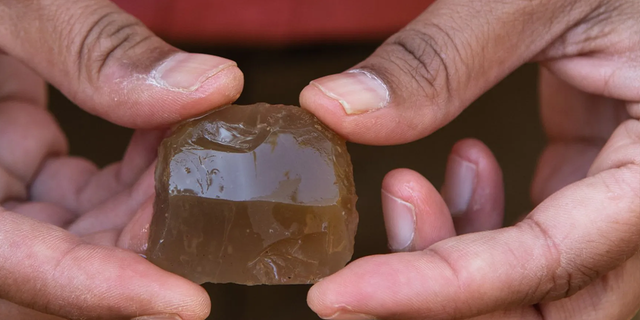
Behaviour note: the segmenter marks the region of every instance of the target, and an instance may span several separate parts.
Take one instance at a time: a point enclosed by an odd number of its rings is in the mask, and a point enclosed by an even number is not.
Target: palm
[[[134,215],[142,209],[151,209],[149,201],[153,194],[153,170],[152,163],[155,157],[155,150],[162,133],[157,131],[136,131],[123,160],[98,171],[94,164],[84,159],[68,156],[45,159],[41,169],[29,187],[30,193],[27,201],[9,203],[7,209],[62,227],[92,243],[107,245],[116,245],[118,239],[129,238],[131,233],[121,233],[129,223]]]
[[[67,155],[66,139],[53,118],[45,108],[46,94],[43,81],[19,64],[3,64],[3,69],[13,71],[13,82],[4,84],[2,90],[9,99],[4,99],[0,105],[0,144],[3,151],[0,155],[0,191],[0,202],[5,209],[65,228],[70,232],[94,243],[116,245],[116,240],[130,234],[121,234],[135,213],[144,208],[150,209],[149,203],[144,204],[153,194],[153,171],[151,167],[156,155],[156,148],[163,133],[159,131],[136,131],[122,161],[112,164],[101,170],[88,160]]]
[[[155,147],[163,132],[152,131],[145,132],[137,131],[123,160],[100,170],[91,162],[79,158],[66,156],[47,159],[29,187],[30,193],[27,199],[10,201],[4,204],[5,209],[37,219],[63,228],[80,237],[84,243],[105,246],[116,246],[142,252],[146,240],[145,227],[149,221],[153,196],[153,162],[155,155]],[[14,314],[17,319],[21,317],[32,319],[50,319],[51,317],[0,300],[0,312]]]

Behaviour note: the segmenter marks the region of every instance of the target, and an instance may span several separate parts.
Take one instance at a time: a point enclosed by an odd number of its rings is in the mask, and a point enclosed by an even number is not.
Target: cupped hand
[[[324,318],[337,319],[584,319],[630,319],[640,306],[640,102],[640,2],[633,0],[584,0],[489,1],[439,0],[399,33],[391,37],[370,57],[347,72],[315,80],[301,92],[301,104],[342,135],[355,142],[380,145],[403,143],[428,135],[456,117],[471,102],[521,64],[531,61],[540,63],[541,113],[549,143],[540,159],[532,188],[532,197],[538,206],[513,227],[499,228],[503,212],[503,194],[499,167],[485,146],[470,139],[456,145],[450,157],[444,185],[440,194],[423,178],[411,170],[392,171],[382,185],[383,207],[390,247],[395,251],[411,251],[362,258],[312,287],[307,299],[312,309]]]
[[[162,129],[180,120],[233,101],[241,92],[243,81],[242,74],[232,61],[217,57],[182,52],[161,41],[136,20],[107,1],[21,0],[0,2],[0,63],[0,229],[0,299],[0,312],[2,319],[50,319],[47,314],[73,319],[129,319],[140,316],[167,315],[168,319],[204,319],[209,313],[210,303],[206,292],[196,284],[155,267],[137,254],[144,249],[153,198],[153,171],[157,145],[165,133]],[[118,124],[143,130],[136,131],[122,161],[101,169],[85,159],[68,156],[66,138],[47,109],[45,80],[54,85],[83,109]]]

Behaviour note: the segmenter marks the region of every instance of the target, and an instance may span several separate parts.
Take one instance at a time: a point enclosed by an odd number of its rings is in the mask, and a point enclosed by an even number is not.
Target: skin
[[[180,91],[150,81],[152,73],[165,59],[180,52],[158,38],[133,18],[106,1],[0,1],[0,50],[6,52],[0,56],[0,193],[0,296],[0,314],[6,319],[51,319],[42,313],[73,319],[129,319],[144,315],[175,314],[186,320],[205,319],[210,310],[210,299],[199,285],[155,267],[137,254],[144,246],[152,210],[154,161],[157,147],[167,125],[234,101],[242,90],[243,74],[233,65],[208,78],[196,90]],[[101,170],[87,160],[68,156],[67,141],[52,115],[46,109],[45,80],[52,83],[83,109],[115,123],[137,129],[122,160]]]
[[[499,166],[486,148],[478,141],[462,141],[453,148],[452,155],[477,166],[475,190],[466,212],[450,227],[448,210],[434,200],[440,195],[417,173],[406,170],[392,172],[383,180],[383,191],[416,207],[415,235],[448,229],[448,235],[428,241],[417,235],[407,252],[361,258],[313,287],[308,296],[308,305],[322,317],[336,319],[609,319],[630,319],[640,307],[640,135],[640,63],[640,42],[635,35],[639,30],[640,3],[636,1],[482,1],[440,0],[383,45],[366,60],[354,67],[375,74],[388,87],[390,99],[385,108],[357,115],[347,115],[339,103],[311,84],[301,92],[301,103],[336,131],[354,141],[372,144],[394,144],[417,140],[445,125],[487,89],[523,63],[533,61],[541,64],[540,87],[542,121],[550,143],[542,154],[532,187],[532,198],[538,206],[513,227],[497,229],[493,222],[502,219],[503,197]],[[385,212],[385,219],[396,213]]]
[[[504,199],[500,168],[489,151],[480,141],[464,140],[454,146],[448,170],[457,170],[454,159],[462,159],[476,167],[475,187],[466,211],[453,220],[443,199],[457,196],[440,193],[418,173],[404,169],[389,172],[382,185],[383,191],[414,206],[416,215],[415,236],[404,252],[362,258],[312,287],[308,297],[310,307],[325,319],[629,319],[640,307],[640,97],[640,39],[640,2],[633,0],[583,0],[484,1],[440,0],[355,68],[364,69],[380,78],[390,91],[387,106],[370,113],[347,115],[339,104],[312,84],[301,92],[301,104],[342,135],[355,142],[382,145],[402,143],[422,138],[453,120],[472,101],[520,65],[531,60],[541,64],[541,114],[550,143],[542,155],[532,187],[532,198],[539,205],[514,227],[500,228]],[[185,320],[206,318],[210,308],[209,298],[199,286],[155,267],[135,253],[144,249],[151,212],[155,147],[170,124],[235,100],[242,89],[242,73],[234,64],[209,77],[192,90],[176,90],[151,80],[166,59],[179,53],[107,1],[4,0],[0,6],[0,104],[0,244],[0,313],[14,319],[55,319],[52,315],[74,319],[125,319],[145,315],[174,314]],[[45,80],[53,84],[83,109],[115,123],[138,129],[122,161],[101,170],[86,160],[67,156],[67,141],[46,107]]]

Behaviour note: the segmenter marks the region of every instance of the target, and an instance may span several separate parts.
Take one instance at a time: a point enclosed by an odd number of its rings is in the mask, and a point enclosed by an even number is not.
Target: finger
[[[640,119],[640,102],[636,102],[634,103],[627,103],[626,108],[630,116],[635,119]]]
[[[540,203],[547,197],[567,185],[586,177],[589,169],[593,161],[615,129],[621,122],[629,118],[623,102],[616,100],[586,93],[581,91],[550,73],[547,69],[541,68],[540,76],[541,118],[549,143],[540,158],[532,186],[532,198],[535,203]]]
[[[20,306],[5,300],[0,300],[0,315],[3,319],[20,320],[62,320],[64,319],[55,316],[49,315],[30,309]]]
[[[570,298],[539,305],[539,310],[544,319],[551,319],[555,317],[565,319],[597,320],[604,319],[631,319],[640,308],[640,273],[640,255],[636,254],[619,268],[610,272]]]
[[[12,208],[19,213],[60,226],[64,226],[72,220],[73,214],[63,208],[43,203],[29,203],[25,202],[30,195],[28,190],[29,184],[34,181],[45,159],[67,153],[67,144],[66,139],[53,116],[46,111],[45,104],[46,92],[44,82],[31,70],[13,58],[5,55],[0,55],[0,151],[0,203]]]
[[[5,54],[0,53],[0,74],[3,74],[0,78],[0,95],[3,101],[11,99],[23,102],[31,106],[39,108],[46,108],[47,98],[47,90],[45,82],[38,75],[16,59]]]
[[[134,134],[124,155],[121,168],[118,175],[118,179],[127,185],[134,184],[156,159],[158,154],[158,146],[167,134],[167,130],[137,130]]]
[[[65,156],[66,157],[50,157],[43,161],[40,171],[33,181],[30,187],[30,196],[32,201],[47,202],[55,204],[68,210],[76,215],[81,214],[83,209],[88,208],[87,204],[95,204],[95,201],[87,201],[85,193],[90,190],[89,195],[94,195],[96,189],[99,189],[92,183],[99,174],[103,172],[112,172],[114,167],[112,166],[106,168],[101,171],[95,164],[85,158]],[[105,191],[100,192],[100,201],[105,200],[104,193],[113,194],[118,186],[113,179],[105,179],[103,178],[101,182]],[[108,176],[113,178],[113,173]]]
[[[385,177],[382,184],[382,204],[385,223],[390,249],[394,251],[410,251],[421,250],[441,240],[455,235],[455,230],[448,210],[438,191],[421,175],[414,171],[406,169],[398,169],[388,173]]]
[[[79,194],[78,211],[83,212],[95,207],[116,194],[132,186],[139,181],[142,175],[150,168],[157,157],[158,146],[166,134],[166,130],[137,130],[134,134],[125,153],[122,161],[114,164],[104,169],[90,179]]]
[[[571,2],[547,0],[525,1],[470,1],[445,0],[436,2],[404,29],[390,38],[368,58],[347,72],[315,80],[300,93],[300,105],[309,110],[340,134],[355,142],[379,145],[403,143],[421,138],[445,125],[481,94],[523,63],[527,61],[591,12],[600,3],[596,1]],[[535,17],[535,19],[522,19],[513,17]],[[528,45],[521,45],[525,38]]]
[[[510,308],[563,298],[572,295],[602,275],[616,268],[638,252],[640,244],[640,121],[630,119],[617,129],[592,166],[589,177],[564,188],[545,200],[524,220],[513,227],[461,236],[441,241],[425,251],[366,257],[355,261],[340,271],[318,283],[309,291],[308,300],[310,307],[321,316],[329,317],[341,312],[371,315],[380,318],[391,317],[411,319],[429,318],[438,319],[470,317]]]
[[[492,153],[482,142],[472,139],[464,139],[455,144],[449,157],[444,184],[442,188],[442,196],[452,214],[458,235],[459,234],[497,229],[502,226],[504,211],[504,193],[501,169]]]
[[[473,320],[496,319],[529,319],[533,320],[550,319],[574,319],[589,320],[612,319],[627,320],[634,316],[640,308],[640,288],[637,284],[640,280],[640,255],[637,254],[620,267],[608,273],[600,278],[583,290],[568,298],[542,304],[497,312],[473,318]]]
[[[42,162],[49,158],[67,153],[67,144],[66,139],[53,116],[46,111],[46,88],[44,82],[31,70],[15,59],[5,55],[0,55],[0,147],[3,151],[0,155],[0,203],[17,213],[59,226],[65,226],[74,219],[74,214],[63,207],[43,202],[25,202],[30,195],[28,185],[37,179],[36,174],[42,169]],[[82,172],[82,167],[77,167],[74,173]],[[65,185],[62,183],[58,188]]]
[[[184,320],[204,319],[209,313],[209,299],[204,289],[193,283],[156,267],[132,252],[112,247],[89,245],[59,228],[3,210],[0,214],[0,241],[4,244],[0,249],[0,297],[30,309],[71,319],[116,318],[130,319],[142,315],[177,314]]]
[[[148,244],[150,225],[153,215],[153,210],[154,196],[148,198],[146,202],[141,206],[127,225],[119,235],[116,244],[118,247],[130,250],[142,254],[146,252]]]
[[[21,181],[23,185],[27,185],[31,181],[45,158],[66,153],[68,147],[66,139],[53,116],[46,111],[44,98],[46,94],[44,82],[25,66],[13,58],[5,55],[0,55],[0,151],[0,165],[3,169],[1,175],[9,176],[14,180]]]
[[[640,74],[640,65],[630,52],[636,52],[640,50],[640,46],[634,43],[634,48],[630,49],[628,41],[630,35],[640,31],[635,19],[640,12],[640,7],[635,3],[631,2],[635,8],[625,13],[635,17],[630,19],[631,25],[619,26],[623,31],[623,35],[619,36],[617,43],[602,43],[601,46],[612,47],[616,51],[603,54],[597,50],[565,59],[559,59],[545,62],[545,66],[551,70],[555,75],[577,87],[581,90],[593,94],[628,101],[640,101],[640,94],[634,81]],[[612,23],[616,21],[627,22],[626,19],[606,19],[607,23]],[[606,27],[616,30],[611,25]]]
[[[75,213],[69,211],[57,205],[44,202],[37,202],[28,201],[24,202],[10,202],[3,204],[4,208],[13,212],[44,222],[63,228],[69,225],[76,217]]]
[[[0,19],[3,23],[0,33],[0,49],[20,59],[35,70],[77,104],[89,112],[121,125],[139,128],[148,128],[166,125],[204,112],[214,107],[232,102],[239,96],[243,83],[242,74],[233,61],[214,56],[184,53],[169,45],[153,34],[137,20],[106,0],[71,1],[61,0],[39,0],[35,1],[11,1],[0,6]]]
[[[76,235],[83,236],[93,233],[109,230],[122,230],[130,221],[133,216],[148,198],[154,195],[154,177],[155,165],[146,168],[148,169],[133,186],[123,190],[114,196],[108,201],[97,206],[74,221],[66,230]]]
[[[119,193],[130,188],[150,166],[157,156],[157,147],[166,133],[162,130],[137,130],[133,136],[122,161],[112,164],[99,171],[94,164],[84,159],[72,157],[50,158],[43,165],[37,178],[33,183],[30,189],[32,200],[54,203],[78,214],[83,214]]]
[[[27,198],[27,192],[26,188],[25,183],[18,178],[12,174],[6,169],[0,166],[0,203],[3,203],[12,199],[15,200],[22,200]]]
[[[547,318],[542,318],[540,314],[537,310],[532,307],[521,307],[521,308],[502,310],[488,314],[483,315],[469,319],[467,320],[542,320]]]
[[[636,286],[640,278],[640,256],[637,254],[622,266],[599,279],[584,290],[569,298],[534,306],[528,306],[514,309],[504,310],[472,318],[472,320],[491,320],[498,319],[502,320],[515,319],[530,320],[553,319],[579,319],[583,320],[616,319],[624,320],[629,319],[640,309],[640,286]]]

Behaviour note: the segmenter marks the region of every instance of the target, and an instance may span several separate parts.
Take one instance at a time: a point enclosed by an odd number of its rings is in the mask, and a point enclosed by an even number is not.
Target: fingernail
[[[197,90],[206,80],[228,67],[237,65],[233,61],[223,58],[215,56],[202,54],[178,53],[167,60],[151,73],[151,80],[159,85],[173,90],[186,91],[188,92]]]
[[[389,93],[387,87],[378,77],[367,71],[356,69],[339,74],[331,75],[310,82],[324,93],[324,94],[340,103],[348,115],[360,114],[377,110],[386,106],[389,101]]]
[[[407,249],[413,240],[415,232],[416,219],[414,206],[411,204],[393,196],[382,189],[382,203],[384,220],[390,249],[397,251],[401,251]]]
[[[322,317],[322,319],[331,320],[376,320],[376,318],[368,315],[357,313],[355,313],[340,311],[335,314],[329,317]]]
[[[183,320],[178,315],[172,314],[163,314],[161,315],[143,316],[134,318],[131,320]]]
[[[475,165],[456,156],[451,156],[445,174],[445,182],[442,189],[442,195],[452,215],[460,215],[467,211],[470,202],[474,191],[476,180],[476,175],[477,169]]]

